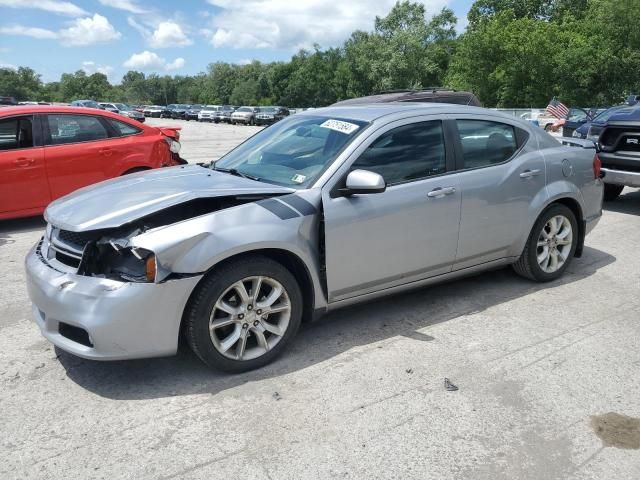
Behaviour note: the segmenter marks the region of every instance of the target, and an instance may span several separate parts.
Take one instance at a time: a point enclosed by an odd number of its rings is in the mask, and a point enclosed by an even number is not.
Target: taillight
[[[601,177],[601,170],[602,164],[600,159],[597,153],[594,155],[593,162],[593,166],[594,178],[597,179]]]

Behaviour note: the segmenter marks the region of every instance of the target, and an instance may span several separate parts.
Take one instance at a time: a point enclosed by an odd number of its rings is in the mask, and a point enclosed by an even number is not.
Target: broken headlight
[[[123,247],[114,242],[109,242],[99,242],[85,252],[85,257],[79,270],[80,273],[122,281],[151,283],[155,281],[157,266],[154,252],[138,247]]]

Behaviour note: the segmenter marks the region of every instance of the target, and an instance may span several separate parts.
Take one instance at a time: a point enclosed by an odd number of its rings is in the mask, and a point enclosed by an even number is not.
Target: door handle
[[[456,191],[454,187],[437,187],[428,193],[427,196],[431,198],[438,198],[443,196],[452,194]]]
[[[26,167],[31,166],[35,164],[35,159],[31,158],[21,157],[13,161],[14,165],[21,167]]]
[[[541,171],[542,170],[536,169],[532,170],[528,169],[519,174],[520,178],[529,178],[534,177],[540,175]]]

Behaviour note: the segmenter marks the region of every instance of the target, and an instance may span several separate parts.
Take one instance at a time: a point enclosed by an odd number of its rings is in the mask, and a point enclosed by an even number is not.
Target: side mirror
[[[358,169],[350,172],[346,179],[346,187],[339,190],[345,196],[349,196],[355,194],[368,194],[381,193],[386,190],[386,184],[384,178],[379,174],[366,170]]]

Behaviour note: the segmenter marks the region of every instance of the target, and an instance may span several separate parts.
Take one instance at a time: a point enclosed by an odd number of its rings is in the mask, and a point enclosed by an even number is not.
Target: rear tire
[[[623,190],[625,186],[614,184],[609,184],[605,183],[604,188],[604,201],[612,201],[616,200]]]
[[[547,282],[555,280],[563,274],[573,258],[578,242],[578,224],[574,214],[569,208],[561,204],[552,204],[538,218],[530,234],[523,252],[519,259],[513,266],[514,270],[521,276],[539,282]]]
[[[302,318],[303,300],[300,288],[294,276],[281,264],[266,257],[257,255],[239,259],[214,270],[206,275],[194,291],[184,314],[184,334],[194,353],[210,367],[228,372],[237,373],[261,367],[271,362],[284,351],[298,330]]]

